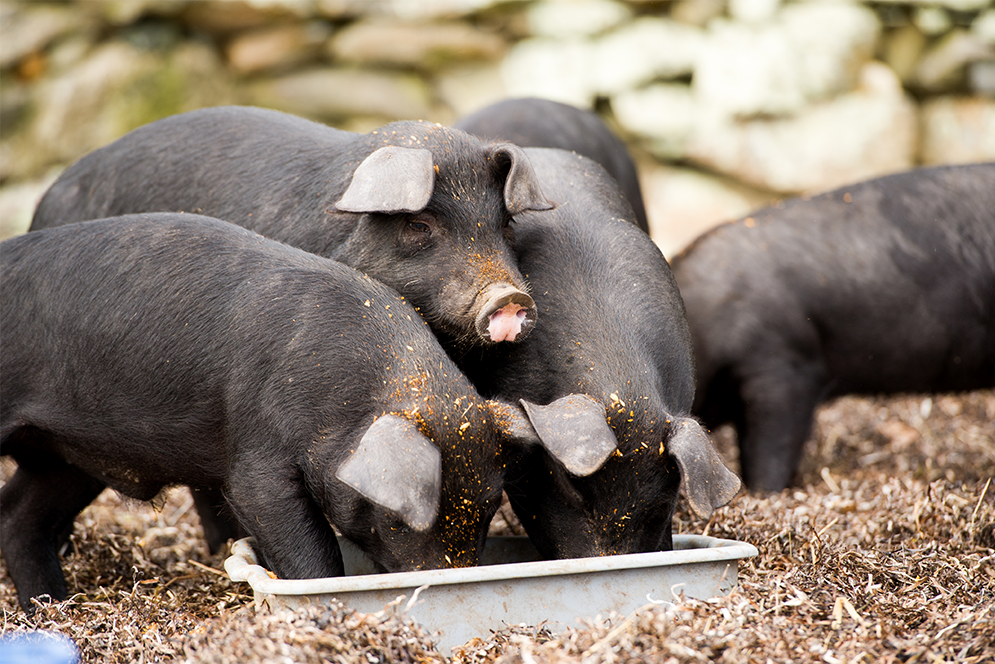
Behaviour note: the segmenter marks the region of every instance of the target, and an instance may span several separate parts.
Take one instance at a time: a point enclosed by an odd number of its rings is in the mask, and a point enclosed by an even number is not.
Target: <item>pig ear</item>
[[[435,172],[433,165],[432,153],[428,150],[393,146],[379,148],[368,156],[356,169],[349,187],[335,205],[338,210],[349,212],[378,212],[383,213],[416,212],[423,210],[427,204],[433,191]]]
[[[515,215],[527,210],[534,210],[539,211],[551,209],[555,207],[542,193],[537,177],[527,156],[521,148],[508,142],[491,146],[490,156],[499,160],[507,160],[510,164],[504,187],[504,195],[506,208],[510,214]]]
[[[357,449],[338,469],[335,476],[373,502],[398,513],[409,526],[420,531],[428,529],[437,515],[441,490],[441,456],[437,448],[409,420],[390,414],[378,418],[364,434]]]
[[[671,434],[666,445],[667,450],[676,459],[682,478],[681,489],[696,515],[704,519],[710,518],[714,510],[729,502],[739,491],[741,487],[740,478],[727,469],[715,448],[699,424],[691,418],[678,418],[671,427]]]
[[[587,476],[599,469],[618,446],[613,432],[607,423],[604,406],[587,395],[572,394],[543,406],[521,400],[531,425],[538,437],[538,442],[572,474],[578,476]]]

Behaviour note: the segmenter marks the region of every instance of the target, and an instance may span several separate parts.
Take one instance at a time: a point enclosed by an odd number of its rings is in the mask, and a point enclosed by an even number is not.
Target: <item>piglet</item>
[[[683,303],[666,260],[651,239],[632,223],[632,211],[615,182],[601,166],[586,157],[560,149],[525,148],[556,209],[539,214],[525,212],[515,218],[519,264],[531,284],[543,323],[519,344],[495,346],[460,355],[459,364],[483,394],[506,400],[524,400],[532,422],[540,434],[561,429],[560,404],[572,394],[586,394],[604,407],[606,416],[577,428],[576,447],[588,438],[599,442],[579,465],[568,466],[538,445],[509,463],[505,489],[513,508],[537,549],[549,559],[668,550],[672,548],[672,518],[681,492],[697,516],[705,518],[733,498],[740,488],[740,479],[726,467],[699,423],[690,414],[696,382],[693,349]]]
[[[512,342],[526,337],[536,320],[534,304],[509,250],[513,240],[512,216],[522,211],[551,208],[522,149],[512,144],[488,144],[462,131],[427,122],[395,122],[365,134],[343,131],[275,110],[236,106],[207,108],[179,114],[143,126],[72,164],[47,191],[35,211],[30,230],[123,214],[162,211],[193,212],[223,219],[315,254],[330,257],[362,271],[395,289],[418,309],[435,331],[469,345]]]
[[[731,421],[736,426],[743,479],[752,490],[779,491],[792,483],[817,404],[838,395],[965,390],[995,386],[995,163],[920,169],[854,184],[817,196],[785,202],[707,232],[674,259],[673,268],[686,305],[698,366],[698,390],[694,410],[712,427]]]
[[[58,557],[77,515],[107,486],[135,499],[152,500],[165,486],[177,484],[224,495],[238,520],[252,537],[264,562],[282,578],[309,578],[343,574],[343,563],[332,524],[386,571],[474,565],[501,497],[505,463],[531,446],[544,443],[569,466],[572,462],[558,426],[539,437],[521,406],[483,400],[448,358],[425,323],[403,297],[352,268],[267,239],[235,225],[196,215],[164,213],[126,216],[28,233],[0,243],[3,297],[0,307],[2,374],[0,378],[0,452],[18,462],[17,471],[0,491],[0,547],[24,608],[36,597],[64,598],[67,592]],[[604,408],[584,396],[566,402],[568,412],[604,419]]]

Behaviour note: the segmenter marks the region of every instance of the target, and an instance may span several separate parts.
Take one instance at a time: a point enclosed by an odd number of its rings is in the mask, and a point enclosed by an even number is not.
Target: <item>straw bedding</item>
[[[77,519],[72,552],[63,560],[71,595],[65,602],[43,606],[30,619],[18,608],[12,583],[0,564],[0,603],[4,633],[40,629],[66,634],[80,647],[83,662],[334,662],[339,664],[414,663],[583,664],[627,662],[982,662],[995,660],[995,390],[957,395],[844,398],[822,408],[807,450],[797,487],[769,497],[742,494],[705,524],[681,508],[675,520],[675,532],[694,532],[751,542],[761,554],[740,564],[738,587],[730,596],[704,601],[670,597],[668,604],[650,605],[629,615],[585,616],[574,629],[554,635],[542,626],[509,626],[475,639],[445,658],[434,649],[432,635],[405,618],[402,600],[375,614],[357,614],[341,604],[273,614],[253,610],[247,584],[231,583],[221,571],[223,556],[208,556],[188,492],[173,488],[155,505],[126,501],[107,491]],[[735,467],[735,449],[728,429],[715,432],[721,450]],[[493,530],[515,531],[514,517],[496,520]],[[7,477],[14,465],[5,460],[0,476]]]

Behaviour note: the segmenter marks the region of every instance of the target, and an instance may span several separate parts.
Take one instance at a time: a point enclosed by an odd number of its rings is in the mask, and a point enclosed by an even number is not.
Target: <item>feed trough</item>
[[[417,597],[407,614],[426,628],[440,633],[439,647],[442,653],[475,637],[487,637],[489,630],[517,624],[545,625],[555,632],[577,624],[577,619],[611,612],[628,613],[653,601],[673,600],[677,594],[702,599],[729,593],[737,582],[738,560],[757,555],[757,548],[747,543],[696,535],[675,535],[673,551],[539,562],[537,552],[526,537],[489,537],[478,567],[378,574],[370,560],[349,541],[339,538],[347,576],[301,580],[272,578],[258,563],[249,537],[235,542],[224,566],[231,579],[250,583],[256,606],[267,604],[272,608],[295,607],[337,599],[353,609],[363,612],[377,612],[401,595]]]

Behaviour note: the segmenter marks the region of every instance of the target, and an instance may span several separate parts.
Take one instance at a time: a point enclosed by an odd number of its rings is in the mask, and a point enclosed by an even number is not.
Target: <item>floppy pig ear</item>
[[[338,210],[349,212],[379,212],[383,213],[416,212],[423,210],[427,204],[433,191],[435,174],[432,153],[427,149],[387,146],[379,149],[368,156],[356,169],[349,187],[335,205]]]
[[[513,144],[507,143],[493,145],[490,151],[492,157],[498,159],[507,159],[511,164],[505,181],[504,190],[505,205],[511,215],[515,215],[527,210],[533,210],[540,211],[555,208],[554,204],[547,200],[542,193],[537,177],[527,156],[521,148]]]
[[[403,418],[388,414],[377,419],[364,434],[357,449],[338,469],[335,476],[373,502],[397,512],[410,527],[422,531],[429,528],[437,515],[441,490],[441,456],[438,450],[418,429],[416,425]]]
[[[681,488],[695,514],[701,518],[709,519],[715,509],[729,502],[741,489],[741,480],[726,467],[709,439],[698,423],[690,418],[678,418],[673,424],[666,449],[677,461],[681,475]]]
[[[573,475],[586,476],[596,472],[617,448],[617,442],[613,432],[607,423],[604,406],[587,395],[572,394],[561,398],[544,407],[521,400],[529,421],[537,434],[539,443]]]

